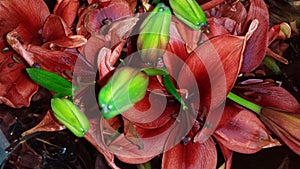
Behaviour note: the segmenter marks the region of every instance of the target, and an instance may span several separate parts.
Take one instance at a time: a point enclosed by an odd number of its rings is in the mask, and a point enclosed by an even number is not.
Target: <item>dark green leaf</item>
[[[42,69],[34,68],[27,68],[26,70],[29,75],[31,79],[41,86],[51,91],[56,93],[56,95],[63,96],[71,96],[72,94],[72,83],[71,83],[67,80],[59,75]]]

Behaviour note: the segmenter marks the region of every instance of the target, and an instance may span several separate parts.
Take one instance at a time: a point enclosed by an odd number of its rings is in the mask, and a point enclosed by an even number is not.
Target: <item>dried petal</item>
[[[60,131],[66,128],[64,125],[60,124],[57,120],[53,115],[53,112],[50,110],[49,110],[44,117],[41,122],[32,128],[22,133],[22,136],[24,136],[32,134],[38,132],[53,132]]]

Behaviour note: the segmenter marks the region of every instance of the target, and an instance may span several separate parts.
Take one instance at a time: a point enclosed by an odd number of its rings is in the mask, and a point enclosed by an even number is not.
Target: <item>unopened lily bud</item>
[[[207,25],[207,20],[206,16],[204,12],[196,1],[197,0],[169,0],[170,5],[175,15],[179,19],[183,22],[190,27],[195,30],[200,30],[202,27]]]
[[[105,119],[109,119],[114,117],[129,109],[134,106],[135,103],[139,101],[145,96],[149,81],[149,77],[138,69],[133,68],[129,67],[124,67],[117,70],[104,87],[100,91],[98,97],[99,104],[102,110],[101,111],[102,115]]]
[[[83,137],[85,133],[89,130],[90,125],[88,120],[86,116],[81,112],[77,106],[73,104],[70,100],[63,98],[53,98],[51,101],[51,106],[53,111],[56,118],[69,129],[72,133],[78,137]]]
[[[163,3],[159,3],[147,17],[143,22],[140,28],[141,31],[138,37],[137,44],[138,49],[141,50],[142,60],[148,63],[156,63],[158,59],[158,58],[162,56],[168,44],[169,40],[169,35],[171,19],[171,12],[168,6],[167,6]]]

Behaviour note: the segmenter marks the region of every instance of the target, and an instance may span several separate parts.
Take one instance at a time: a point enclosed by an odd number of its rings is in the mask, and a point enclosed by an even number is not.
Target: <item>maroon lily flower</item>
[[[67,77],[68,72],[71,72],[76,60],[78,52],[68,52],[66,51],[72,48],[77,48],[85,44],[86,40],[84,37],[77,35],[73,35],[71,28],[67,25],[71,25],[75,17],[76,13],[66,19],[68,24],[58,15],[51,15],[45,3],[41,0],[28,0],[20,2],[13,0],[5,0],[0,2],[0,20],[3,21],[0,31],[1,38],[0,41],[0,47],[5,51],[0,54],[1,58],[1,63],[0,67],[1,71],[0,86],[2,92],[0,92],[0,102],[12,107],[18,108],[24,106],[29,106],[31,98],[37,91],[38,85],[32,82],[27,76],[24,71],[27,66],[34,67],[40,67],[49,71],[56,72]],[[57,5],[55,9],[57,14],[65,15],[63,7],[65,5]],[[78,6],[76,4],[67,9],[68,12],[72,7],[77,11]]]

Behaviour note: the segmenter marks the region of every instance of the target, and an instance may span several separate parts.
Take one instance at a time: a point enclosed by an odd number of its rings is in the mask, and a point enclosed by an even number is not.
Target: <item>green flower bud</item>
[[[159,3],[147,17],[143,22],[140,28],[141,31],[138,38],[137,42],[137,46],[139,50],[142,50],[141,56],[143,61],[153,63],[157,62],[158,58],[162,56],[168,44],[169,40],[169,35],[171,19],[171,12],[169,8],[163,3]],[[157,50],[157,49],[161,49],[162,50]]]
[[[190,27],[195,30],[200,30],[202,27],[207,25],[207,20],[206,16],[204,12],[200,7],[196,0],[169,0],[170,5],[176,17],[177,17],[183,22]]]
[[[56,118],[69,129],[72,133],[78,137],[83,137],[85,133],[89,130],[90,125],[88,120],[86,116],[80,111],[78,107],[73,104],[70,100],[63,98],[53,98],[51,101],[51,106],[53,111]]]
[[[99,104],[102,110],[100,111],[105,119],[109,119],[114,117],[129,109],[134,106],[135,103],[139,101],[145,96],[149,81],[149,77],[144,73],[137,69],[129,67],[124,67],[117,70],[108,82],[100,91],[98,97]]]

